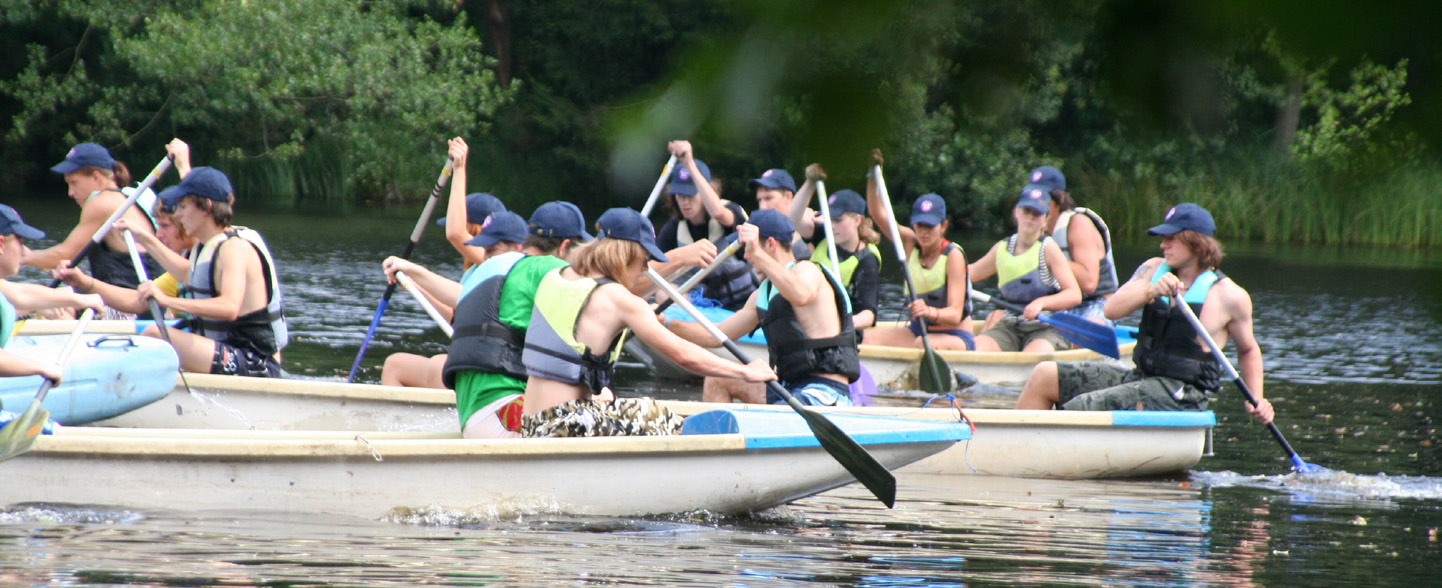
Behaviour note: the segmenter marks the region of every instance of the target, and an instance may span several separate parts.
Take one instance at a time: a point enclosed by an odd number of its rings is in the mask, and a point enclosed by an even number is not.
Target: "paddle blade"
[[[769,382],[771,386],[784,397],[788,405],[801,415],[817,438],[821,446],[825,449],[849,472],[890,509],[895,505],[896,484],[894,476],[859,444],[823,415],[808,409],[777,383]]]
[[[347,384],[353,382],[356,373],[370,342],[374,335],[383,315],[387,309],[390,296],[394,290],[394,285],[391,285],[386,291],[376,310],[372,320],[364,337],[346,380]]]
[[[42,398],[34,398],[25,412],[9,424],[0,430],[0,461],[5,461],[29,450],[34,444],[41,432],[49,417],[49,411],[42,407]]]
[[[919,385],[921,390],[929,393],[936,394],[952,392],[955,380],[947,363],[933,349],[926,347],[919,369]]]
[[[1052,326],[1064,338],[1074,344],[1114,359],[1120,359],[1120,353],[1114,328],[1096,323],[1076,315],[1065,313],[1056,313],[1049,316],[1039,316],[1041,321]]]

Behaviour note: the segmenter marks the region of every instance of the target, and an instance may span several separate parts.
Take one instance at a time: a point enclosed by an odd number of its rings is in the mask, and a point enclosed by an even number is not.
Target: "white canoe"
[[[911,467],[905,471],[1082,479],[1150,476],[1184,471],[1194,466],[1209,449],[1215,418],[1213,412],[1140,412],[1024,411],[1001,409],[966,409],[965,413],[976,425],[975,437]],[[194,396],[177,386],[165,400],[96,424],[119,427],[371,430],[456,433],[460,427],[450,390],[393,387],[312,380],[283,380],[190,374]],[[929,409],[876,407],[829,410],[950,422],[958,420],[954,410],[938,408]],[[680,414],[692,414],[717,407],[710,403],[663,401]],[[732,404],[730,409],[790,411],[785,407]]]
[[[1115,361],[1083,347],[1069,350],[1044,353],[1010,352],[981,352],[958,350],[937,350],[937,354],[943,358],[952,369],[969,375],[981,384],[1018,387],[1025,383],[1035,365],[1043,361],[1073,362],[1078,361]],[[919,348],[893,347],[863,344],[858,347],[861,361],[878,385],[901,390],[914,390],[919,388],[917,377],[923,350]],[[627,347],[661,377],[686,380],[699,378],[643,344],[636,343]],[[758,331],[736,340],[739,347],[753,359],[769,357],[765,342]],[[1136,340],[1119,332],[1120,365],[1132,368],[1131,356]],[[723,320],[730,312],[718,308],[704,308],[703,312],[715,321]],[[674,319],[689,320],[689,316],[679,313],[674,307],[665,313]],[[731,355],[723,348],[713,348],[713,352],[730,359]],[[900,322],[882,322],[878,326],[905,326]],[[980,329],[981,323],[977,321],[976,328]]]
[[[682,436],[545,439],[466,440],[453,433],[420,433],[150,429],[68,427],[38,439],[33,449],[0,465],[25,482],[0,485],[0,504],[38,501],[189,510],[250,509],[336,513],[379,518],[396,509],[423,508],[543,511],[593,515],[624,516],[708,510],[722,515],[766,509],[850,483],[855,479],[825,450],[796,413],[717,410],[689,417]],[[958,424],[854,415],[831,419],[890,470],[935,454],[970,436],[968,429]]]

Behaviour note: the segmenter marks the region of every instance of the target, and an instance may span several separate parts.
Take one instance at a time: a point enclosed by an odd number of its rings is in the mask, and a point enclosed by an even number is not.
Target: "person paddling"
[[[907,254],[906,270],[917,290],[908,308],[912,320],[904,327],[873,328],[865,332],[863,343],[897,347],[923,347],[921,320],[925,323],[930,344],[934,349],[974,350],[967,260],[963,248],[945,238],[949,223],[944,200],[938,194],[928,193],[917,198],[913,204],[908,226],[898,227],[903,248]],[[871,217],[878,226],[889,226],[893,212],[882,204],[876,177],[869,177],[867,184],[867,202]],[[885,162],[878,150],[873,150],[873,163],[879,167]]]
[[[616,398],[610,401],[613,370],[626,331],[631,331],[652,348],[693,373],[762,382],[775,379],[775,372],[760,360],[745,364],[725,360],[671,333],[663,327],[649,305],[635,294],[650,284],[645,276],[648,260],[667,261],[665,254],[658,248],[652,224],[633,209],[611,208],[598,219],[598,238],[577,250],[571,267],[553,269],[540,278],[522,360],[528,373],[522,424],[524,437],[548,437],[677,434],[684,420],[647,398]]]
[[[1070,349],[1072,345],[1052,327],[1035,319],[1044,311],[1063,311],[1075,307],[1081,300],[1081,293],[1068,261],[1058,245],[1044,231],[1050,206],[1049,186],[1030,184],[1023,188],[1013,212],[1018,231],[1009,238],[998,242],[981,258],[968,267],[971,281],[978,282],[996,275],[1000,288],[999,298],[1024,307],[1021,315],[1008,312],[995,324],[977,336],[975,349],[979,351],[1010,351],[1047,352]]]
[[[11,206],[0,204],[0,348],[6,345],[15,329],[18,316],[41,310],[61,308],[67,309],[82,308],[104,309],[103,300],[97,295],[78,294],[69,290],[48,288],[37,284],[12,282],[8,279],[18,273],[26,249],[24,241],[44,238],[45,233],[25,223],[18,212]],[[51,363],[41,363],[0,350],[0,376],[19,376],[40,375],[59,383],[64,369]]]
[[[553,201],[539,206],[530,218],[523,247],[518,253],[489,256],[481,271],[489,275],[474,289],[463,296],[456,307],[454,323],[455,330],[443,368],[443,384],[455,391],[463,438],[502,438],[519,436],[522,401],[528,378],[522,359],[525,336],[530,323],[540,279],[553,269],[564,267],[579,245],[591,240],[581,211],[569,202]]]
[[[736,339],[760,326],[766,336],[770,362],[776,369],[782,384],[803,404],[834,406],[852,406],[848,385],[859,377],[860,367],[856,335],[852,326],[850,302],[844,288],[830,270],[809,260],[797,260],[792,253],[791,238],[795,230],[787,216],[773,210],[759,210],[737,230],[747,257],[764,280],[744,307],[717,325],[728,338]],[[699,345],[716,347],[722,345],[701,325],[687,321],[668,321],[670,330]],[[750,403],[785,403],[784,399],[768,391],[764,397],[745,397],[740,400]],[[732,398],[703,398],[711,402],[730,402]]]
[[[1116,410],[1206,410],[1210,394],[1221,388],[1222,369],[1178,304],[1188,304],[1219,346],[1225,346],[1229,337],[1235,342],[1240,374],[1257,404],[1248,406],[1248,413],[1265,424],[1273,421],[1274,408],[1263,394],[1263,356],[1253,333],[1252,302],[1248,292],[1218,269],[1223,258],[1222,245],[1214,238],[1215,224],[1209,211],[1193,203],[1182,203],[1168,210],[1162,223],[1147,230],[1149,235],[1161,237],[1162,256],[1145,261],[1106,303],[1105,315],[1113,321],[1142,310],[1133,369],[1102,362],[1041,362],[1034,369],[1017,402],[1017,409]]]
[[[1066,188],[1066,178],[1058,168],[1043,165],[1031,171],[1029,179],[1032,184],[1049,187],[1050,202],[1045,231],[1058,245],[1068,260],[1082,294],[1082,303],[1066,312],[1109,326],[1113,324],[1104,314],[1106,299],[1120,287],[1112,249],[1112,238],[1108,227],[1100,215],[1091,209],[1077,206]]]
[[[860,333],[875,324],[879,293],[881,257],[878,245],[880,237],[867,213],[866,200],[853,190],[843,189],[829,195],[828,203],[838,259],[836,264],[840,271],[839,279],[846,288],[852,303],[854,328]],[[830,268],[829,249],[819,215],[809,214],[810,199],[816,191],[803,188],[790,205],[788,215],[802,239],[814,247],[809,259],[821,266]],[[824,170],[816,163],[806,169],[807,185],[826,180]]]

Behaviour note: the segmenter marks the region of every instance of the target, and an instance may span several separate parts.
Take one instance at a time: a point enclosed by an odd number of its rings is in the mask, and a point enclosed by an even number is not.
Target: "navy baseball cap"
[[[797,190],[795,182],[791,175],[785,169],[776,168],[768,170],[762,174],[760,178],[750,180],[747,185],[749,190],[753,190],[758,187],[762,187],[772,189],[780,189],[794,192]]]
[[[228,179],[222,172],[211,167],[198,167],[191,170],[179,184],[162,190],[159,195],[164,210],[173,211],[179,200],[186,195],[195,195],[221,202],[225,202],[228,196],[233,193],[233,189]]]
[[[1172,235],[1184,230],[1191,230],[1211,237],[1216,229],[1212,215],[1205,209],[1194,203],[1184,203],[1173,207],[1166,214],[1163,223],[1148,229],[1147,234],[1155,236]]]
[[[474,237],[466,242],[467,245],[483,247],[489,247],[499,242],[522,243],[528,233],[526,220],[516,213],[508,211],[500,211],[487,216],[481,224],[483,229]]]
[[[11,206],[0,204],[0,236],[17,235],[25,239],[39,239],[45,237],[45,232],[28,225],[24,222],[18,212]]]
[[[1048,189],[1066,189],[1066,181],[1064,175],[1057,168],[1050,166],[1041,166],[1032,170],[1028,178],[1029,184],[1040,184],[1048,187]]]
[[[697,189],[688,167],[678,163],[673,170],[670,179],[668,194],[691,196],[697,194]],[[710,182],[712,175],[708,167],[702,160],[694,160],[705,181]]]
[[[790,244],[795,231],[794,226],[786,215],[774,210],[764,209],[751,213],[747,223],[756,226],[759,230],[760,239],[774,238],[784,244]]]
[[[114,167],[115,161],[106,148],[94,143],[83,143],[75,146],[67,154],[65,160],[51,168],[54,173],[67,174],[81,169],[85,167],[95,167],[109,169]]]
[[[1050,194],[1051,186],[1044,184],[1029,184],[1021,190],[1019,198],[1016,207],[1024,207],[1034,211],[1040,214],[1046,214],[1050,212],[1051,199]]]
[[[561,201],[553,201],[542,204],[534,211],[529,220],[529,233],[545,237],[554,237],[578,239],[582,241],[589,241],[594,238],[585,230],[585,221],[582,212],[572,203]]]
[[[933,192],[920,196],[913,204],[909,225],[924,224],[938,227],[946,218],[946,206],[944,200],[938,195]]]
[[[473,193],[466,196],[467,222],[471,224],[482,224],[489,215],[508,210],[499,199],[487,193]],[[441,226],[445,226],[447,219],[443,217],[436,222]]]
[[[612,208],[603,213],[597,222],[601,238],[607,238],[627,240],[639,243],[652,258],[658,261],[665,262],[669,260],[657,245],[654,228],[650,221],[633,209],[625,208]]]
[[[856,192],[848,189],[843,189],[831,194],[828,199],[828,207],[832,218],[838,218],[843,214],[849,212],[856,213],[864,216],[866,213],[866,204],[865,199]]]

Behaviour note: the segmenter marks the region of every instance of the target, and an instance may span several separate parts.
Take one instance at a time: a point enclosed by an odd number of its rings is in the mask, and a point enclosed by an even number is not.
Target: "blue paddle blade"
[[[1330,471],[1326,468],[1318,465],[1305,462],[1298,455],[1294,454],[1290,456],[1293,468],[1297,473],[1304,474],[1321,474]]]
[[[1114,359],[1120,359],[1120,353],[1114,328],[1096,323],[1076,315],[1065,313],[1056,313],[1049,315],[1042,315],[1038,319],[1055,328],[1062,337],[1074,344]]]
[[[345,382],[350,383],[354,381],[354,377],[361,363],[368,346],[375,333],[382,318],[388,306],[389,295],[391,291],[389,288],[378,305],[378,306],[364,338],[361,344],[353,364]]]

